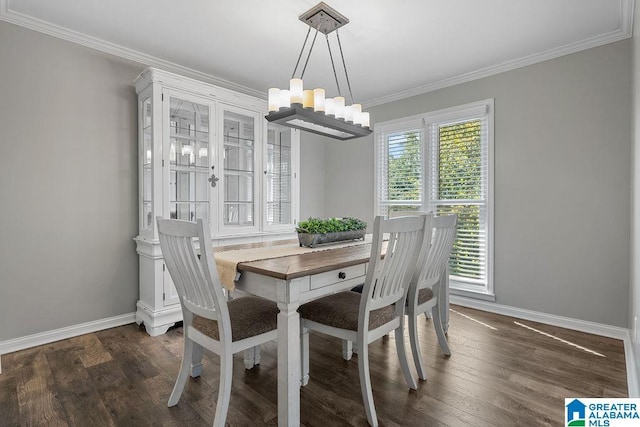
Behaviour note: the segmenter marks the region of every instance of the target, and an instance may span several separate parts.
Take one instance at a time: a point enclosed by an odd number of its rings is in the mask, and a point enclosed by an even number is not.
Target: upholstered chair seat
[[[308,303],[301,306],[299,311],[301,316],[308,320],[323,323],[329,326],[353,331],[357,331],[358,327],[358,319],[361,294],[355,292],[347,291],[331,295]],[[375,310],[369,312],[369,329],[375,329],[391,321],[394,316],[394,307],[391,305]]]
[[[268,332],[277,329],[277,315],[279,311],[275,303],[260,298],[247,296],[228,301],[227,305],[231,322],[231,333],[233,342],[238,341]],[[219,326],[216,320],[206,318],[201,316],[195,315],[192,324],[193,327],[214,340],[219,341]]]

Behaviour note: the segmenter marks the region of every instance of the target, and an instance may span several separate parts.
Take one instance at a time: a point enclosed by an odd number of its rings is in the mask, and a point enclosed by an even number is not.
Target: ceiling
[[[351,20],[339,32],[355,101],[371,106],[486,76],[631,37],[634,0],[366,0],[326,0],[327,4]],[[287,87],[308,28],[298,17],[319,2],[315,0],[194,0],[179,2],[172,0],[0,0],[0,19],[153,66],[176,72],[264,98],[269,87]],[[325,38],[320,33],[304,77],[305,87],[325,87],[329,96],[337,95]],[[335,58],[338,51],[334,32],[330,37]],[[339,73],[342,88],[345,93],[344,74]]]

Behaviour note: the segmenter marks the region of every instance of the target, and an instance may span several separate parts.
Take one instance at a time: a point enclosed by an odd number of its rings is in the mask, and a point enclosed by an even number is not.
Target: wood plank
[[[20,425],[20,416],[18,398],[18,382],[16,379],[15,374],[9,375],[6,374],[7,364],[7,357],[2,360],[5,364],[5,373],[0,376],[0,420],[8,426],[16,426]]]
[[[51,369],[57,395],[56,396],[62,405],[69,424],[80,426],[111,426],[115,425],[104,403],[81,360],[80,355],[83,351],[82,347],[70,347],[48,353],[46,357]]]
[[[17,383],[16,392],[20,416],[20,424],[25,425],[63,425],[67,422],[62,406],[57,398],[57,391],[55,390],[53,377],[47,362],[46,353],[39,348],[34,351],[29,352],[21,362],[23,368],[11,374],[16,376]]]
[[[80,354],[80,358],[85,368],[87,368],[102,363],[107,362],[112,360],[111,355],[105,350],[100,341],[95,334],[88,334],[70,339],[70,342],[76,346],[82,347],[82,351]]]

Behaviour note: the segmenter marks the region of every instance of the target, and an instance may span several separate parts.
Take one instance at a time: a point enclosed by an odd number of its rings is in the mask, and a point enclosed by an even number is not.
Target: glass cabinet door
[[[151,98],[146,98],[141,105],[141,120],[142,156],[141,160],[142,166],[142,218],[141,231],[152,230],[154,226],[154,215],[152,206],[153,202],[152,194],[153,184],[153,169],[152,165],[153,155],[152,111],[152,107]]]
[[[222,113],[222,147],[223,169],[222,220],[221,227],[228,232],[257,227],[256,210],[256,140],[259,129],[257,125],[257,115],[247,111],[231,109],[228,105]]]
[[[168,131],[169,139],[169,190],[168,205],[170,218],[195,222],[198,218],[209,221],[209,189],[211,184],[209,180],[210,166],[210,129],[211,107],[204,103],[200,103],[169,95],[169,127]]]
[[[265,185],[265,222],[267,226],[289,225],[293,223],[292,184],[292,128],[286,128],[269,123],[267,133],[266,156]]]

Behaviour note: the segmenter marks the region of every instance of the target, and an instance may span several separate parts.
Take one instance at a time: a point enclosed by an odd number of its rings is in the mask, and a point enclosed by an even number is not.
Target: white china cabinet
[[[133,81],[138,94],[139,116],[139,234],[135,239],[139,256],[140,298],[137,304],[136,321],[144,324],[149,335],[160,335],[182,317],[179,301],[160,249],[155,219],[159,216],[189,221],[208,220],[214,245],[255,242],[293,237],[299,214],[299,131],[270,124],[264,119],[267,109],[266,101],[149,67]]]

